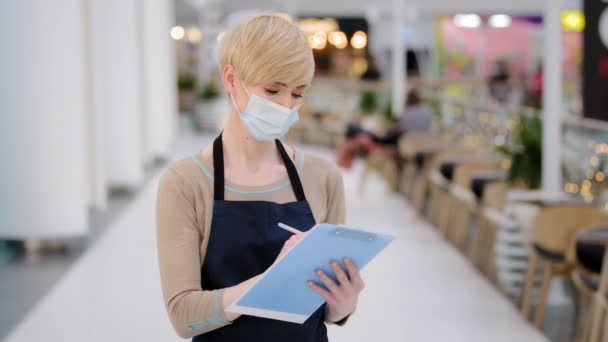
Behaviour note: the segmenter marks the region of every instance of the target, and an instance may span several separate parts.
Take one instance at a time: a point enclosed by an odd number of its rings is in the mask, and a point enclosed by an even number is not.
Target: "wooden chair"
[[[440,229],[446,238],[450,241],[460,250],[464,252],[467,247],[470,220],[473,214],[477,212],[478,204],[476,197],[472,190],[471,185],[473,175],[481,171],[497,171],[501,170],[500,160],[495,160],[466,162],[455,167],[454,176],[454,180],[450,186],[446,203],[443,209],[448,211],[449,219],[440,223]]]
[[[472,264],[492,281],[496,282],[495,248],[496,244],[496,237],[505,219],[504,215],[501,214],[506,202],[508,187],[505,182],[494,182],[485,186],[481,202],[476,213],[476,228],[471,240],[468,251],[468,257]]]
[[[546,301],[551,281],[555,276],[570,276],[575,265],[568,261],[566,254],[577,233],[590,225],[608,222],[608,216],[593,207],[577,205],[559,205],[554,207],[543,208],[535,218],[532,227],[532,239],[530,249],[530,257],[527,272],[521,294],[521,310],[525,319],[529,319],[532,307],[532,295],[537,271],[542,270],[542,278],[539,299],[534,318],[534,325],[541,330],[543,324]]]
[[[380,174],[387,182],[391,191],[398,191],[399,172],[398,174],[399,167],[398,162],[398,151],[388,147],[385,148],[380,148],[368,151],[364,163],[364,169],[360,181],[359,188],[360,192],[364,192],[365,185],[370,174],[375,171],[380,173]],[[380,135],[384,134],[388,127],[383,124],[382,125],[378,124],[377,130],[373,133]]]
[[[572,273],[572,280],[582,296],[587,306],[580,342],[600,342],[603,334],[608,339],[607,332],[600,323],[605,320],[606,310],[607,312],[606,301],[608,278],[608,270],[605,250],[608,243],[608,221],[603,225],[594,225],[578,233],[567,254],[567,259],[575,265],[575,269]]]
[[[475,152],[458,146],[453,147],[448,147],[436,154],[428,165],[428,169],[426,173],[427,184],[429,196],[429,202],[427,214],[430,222],[436,227],[440,227],[441,221],[447,219],[445,209],[449,186],[453,179],[453,174],[454,166],[458,161],[475,158]]]
[[[449,238],[450,234],[450,226],[455,203],[460,199],[460,202],[471,203],[474,196],[470,191],[466,190],[469,186],[471,170],[477,170],[494,167],[499,164],[494,161],[488,161],[488,156],[483,156],[475,154],[460,158],[455,158],[448,161],[448,164],[445,163],[441,165],[442,168],[448,165],[452,168],[452,175],[446,179],[448,185],[441,188],[440,197],[440,201],[436,212],[438,212],[437,223],[438,228],[444,237]]]
[[[359,187],[361,193],[362,191],[363,193],[365,185],[370,174],[375,171],[379,172],[387,182],[392,191],[398,191],[398,172],[399,168],[394,154],[390,153],[387,151],[369,151],[365,159],[365,164],[362,176],[361,175]]]
[[[398,141],[398,148],[399,154],[404,163],[401,172],[399,184],[399,190],[409,199],[418,215],[422,212],[427,186],[427,176],[430,160],[438,153],[446,147],[439,138],[429,133],[414,132],[407,133]]]

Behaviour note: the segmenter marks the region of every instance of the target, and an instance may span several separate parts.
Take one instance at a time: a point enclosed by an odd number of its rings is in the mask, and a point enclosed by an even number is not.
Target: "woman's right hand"
[[[257,276],[252,278],[235,286],[226,288],[223,293],[223,301],[224,307],[227,307],[233,303],[243,292],[248,290],[262,275]],[[299,233],[292,236],[285,242],[279,254],[275,260],[275,262],[283,256],[301,240],[305,235],[305,233]],[[232,321],[236,320],[241,314],[226,312],[224,314],[227,320]]]
[[[279,259],[283,256],[301,240],[305,235],[305,233],[300,233],[292,235],[284,244],[283,247],[280,252],[275,261]]]

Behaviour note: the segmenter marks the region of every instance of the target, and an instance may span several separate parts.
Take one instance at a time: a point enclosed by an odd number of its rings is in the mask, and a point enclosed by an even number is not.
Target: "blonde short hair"
[[[277,15],[271,14],[263,14],[254,16],[243,20],[227,31],[221,40],[219,50],[220,75],[227,64],[233,65],[237,74],[247,86],[276,82],[280,82],[297,86],[310,84],[313,77],[315,68],[313,54],[307,38],[297,25]]]

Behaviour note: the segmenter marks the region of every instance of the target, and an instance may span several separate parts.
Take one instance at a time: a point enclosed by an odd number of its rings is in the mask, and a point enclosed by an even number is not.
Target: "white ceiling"
[[[256,9],[291,12],[300,15],[320,16],[363,17],[370,11],[383,12],[391,12],[393,0],[225,0],[176,0],[176,15],[179,21],[193,24],[197,22],[197,6],[205,6],[215,9],[224,14],[236,11],[251,9]],[[503,13],[512,14],[541,14],[546,1],[560,1],[564,8],[572,9],[581,8],[581,0],[404,0],[406,10],[415,12],[422,16],[430,16],[438,14],[449,14],[467,12],[472,12],[482,14]]]

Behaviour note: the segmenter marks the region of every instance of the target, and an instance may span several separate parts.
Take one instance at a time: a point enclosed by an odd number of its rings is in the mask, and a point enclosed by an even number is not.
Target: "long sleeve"
[[[332,168],[328,175],[327,180],[327,215],[325,223],[338,224],[345,224],[345,218],[346,214],[345,205],[345,197],[343,179],[340,172],[337,168],[333,167]]]
[[[187,338],[220,328],[230,323],[224,318],[224,308],[222,304],[222,290],[204,291],[201,287],[200,270],[202,261],[200,255],[201,230],[198,229],[194,192],[194,187],[175,171],[169,167],[161,176],[157,195],[156,220],[157,248],[161,282],[165,306],[172,324],[178,335],[183,338]]]

